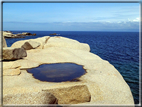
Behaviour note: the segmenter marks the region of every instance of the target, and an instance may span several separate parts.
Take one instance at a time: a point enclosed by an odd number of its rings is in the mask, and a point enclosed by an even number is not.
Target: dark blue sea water
[[[49,35],[51,33],[55,33],[60,34],[60,36],[66,37],[77,40],[80,42],[86,43],[90,45],[91,51],[92,53],[96,54],[102,58],[103,59],[109,61],[112,65],[116,66],[115,67],[121,74],[130,87],[133,95],[134,97],[135,104],[138,104],[139,102],[139,33],[137,32],[101,32],[79,31],[26,31],[26,32],[35,33],[38,35],[34,36],[26,36],[26,38],[20,38],[6,39],[8,47],[9,46],[11,46],[14,42],[19,40],[35,38]],[[18,31],[18,33],[22,32],[24,32],[25,31]],[[17,33],[17,32],[12,31],[15,33]]]
[[[71,81],[76,81],[77,79],[78,78],[86,73],[85,69],[83,69],[83,66],[72,63],[57,63],[55,64],[43,64],[35,68],[33,68],[27,69],[28,72],[33,74],[33,77],[41,81],[56,82]],[[67,71],[69,72],[66,72]]]

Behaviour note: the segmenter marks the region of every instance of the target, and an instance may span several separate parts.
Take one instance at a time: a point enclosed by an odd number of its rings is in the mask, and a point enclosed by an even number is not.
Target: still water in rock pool
[[[83,66],[71,63],[58,63],[54,64],[46,64],[40,65],[40,66],[35,68],[27,69],[28,72],[33,74],[34,78],[35,78],[41,81],[55,82],[70,81],[74,80],[79,77],[86,73],[86,72],[83,68]]]

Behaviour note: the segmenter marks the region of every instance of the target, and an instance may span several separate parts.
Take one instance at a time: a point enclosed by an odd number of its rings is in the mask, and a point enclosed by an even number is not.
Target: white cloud
[[[128,21],[129,22],[140,22],[140,18],[138,16],[137,18],[133,18],[129,19],[129,17],[126,22]]]
[[[51,30],[56,31],[139,31],[139,22],[129,21],[120,21],[122,22],[117,23],[119,22],[110,22],[112,23],[108,22],[65,22],[67,23],[61,22],[45,23],[25,23],[21,22],[21,23],[19,22],[15,23],[17,22],[11,23],[13,22],[4,22],[3,26],[4,30],[48,30],[46,29],[53,31]]]
[[[134,22],[139,22],[140,20],[139,16],[138,18],[133,19]]]

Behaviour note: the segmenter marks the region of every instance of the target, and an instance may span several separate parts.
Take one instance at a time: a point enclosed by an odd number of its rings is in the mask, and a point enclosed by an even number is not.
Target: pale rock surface
[[[20,67],[20,69],[25,69],[30,68],[37,67],[41,64],[40,63],[29,60],[18,60],[14,61],[8,61],[4,62],[3,60],[3,70],[10,69],[14,69],[18,67]]]
[[[13,60],[22,58],[27,56],[27,55],[26,51],[22,48],[14,48],[10,47],[6,47],[4,48],[3,49],[3,60]]]
[[[57,104],[58,102],[57,98],[55,98],[55,96],[50,93],[43,91],[39,92],[25,93],[20,94],[22,93],[18,94],[11,94],[4,96],[3,101],[4,106],[6,104]]]
[[[24,40],[18,41],[12,44],[11,47],[20,48],[21,48],[21,47],[25,42],[32,41],[40,43],[40,46],[36,48],[38,49],[42,49],[43,47],[46,43],[50,37],[51,36],[45,36],[43,37],[34,39]]]
[[[6,38],[25,38],[22,36],[32,35],[31,33],[23,33],[13,34],[12,32],[8,31],[3,31],[3,36]],[[33,36],[34,35],[36,34],[33,34]]]
[[[63,37],[57,36],[53,37],[50,37],[50,39],[48,41],[44,46],[44,48],[53,47],[61,47],[62,49],[62,47],[66,48],[79,50],[90,51],[90,48],[88,44],[84,43],[79,43],[78,41],[71,39]]]
[[[3,36],[5,37],[9,37],[9,38],[13,36],[14,35],[10,32],[7,32],[3,31]]]
[[[3,76],[10,76],[19,75],[21,73],[19,68],[15,68],[17,69],[9,69],[3,70]]]
[[[30,40],[40,43],[40,46],[35,49],[43,49],[43,47],[47,42],[50,37],[51,36],[45,36],[43,37],[42,37],[34,39],[30,39]]]
[[[4,69],[15,69],[20,66],[20,68],[21,74],[16,76],[3,76],[3,97],[4,97],[11,94],[16,94],[29,93],[38,92],[42,90],[50,91],[53,90],[60,90],[64,93],[64,89],[69,89],[70,87],[74,87],[77,85],[84,85],[88,88],[90,95],[91,93],[91,98],[90,102],[83,102],[78,104],[95,104],[93,105],[101,104],[105,105],[106,104],[112,105],[113,104],[117,104],[134,105],[134,102],[132,94],[130,88],[121,75],[115,68],[114,66],[109,63],[109,62],[102,59],[98,56],[90,52],[88,52],[89,47],[88,49],[84,49],[84,45],[82,45],[76,41],[74,42],[72,40],[64,38],[64,42],[67,41],[66,45],[54,46],[46,46],[49,48],[40,49],[36,49],[28,50],[27,53],[27,57],[24,58],[19,60],[7,62],[3,62]],[[57,63],[67,63],[65,62],[74,63],[84,66],[83,67],[87,73],[79,78],[77,79],[80,81],[76,81],[70,82],[71,81],[63,82],[56,83],[54,82],[45,82],[38,80],[33,77],[31,73],[29,73],[25,70],[22,69],[24,69],[36,67],[42,64]],[[61,93],[57,93],[54,91],[52,91],[59,99],[58,98],[59,103],[62,100],[59,98],[63,97]],[[77,46],[76,48],[72,48],[70,43],[75,43],[76,47]],[[46,43],[45,42],[44,46],[47,45],[51,38],[51,36]],[[64,94],[64,96],[68,98],[68,94]],[[75,98],[74,94],[73,94],[69,96]],[[58,40],[54,40],[59,44]],[[83,48],[79,48],[77,47],[82,47]]]
[[[27,41],[29,42],[26,42],[20,47],[23,48],[26,50],[34,49],[40,46],[40,43],[32,41]]]
[[[21,46],[26,42],[30,40],[19,40],[21,41],[14,42],[11,46],[11,47],[16,48],[21,48]]]
[[[14,63],[18,62],[16,61],[3,61],[3,70],[10,69],[14,69],[21,66],[20,65],[20,64],[17,63],[16,66]]]

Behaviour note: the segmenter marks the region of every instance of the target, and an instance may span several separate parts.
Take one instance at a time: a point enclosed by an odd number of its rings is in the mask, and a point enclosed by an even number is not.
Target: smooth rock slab
[[[55,98],[55,96],[50,93],[43,91],[39,92],[28,93],[20,94],[22,93],[18,94],[15,94],[7,95],[3,97],[3,104],[57,104],[58,102],[57,98]]]
[[[76,40],[71,39],[64,37],[54,36],[56,37],[50,37],[48,41],[44,46],[44,49],[51,47],[60,47],[60,48],[64,47],[65,48],[79,50],[90,51],[90,46],[89,45],[85,43],[81,43]]]
[[[9,69],[3,70],[3,76],[8,76],[19,75],[21,73],[19,68],[15,69]]]
[[[7,48],[3,48],[3,60],[13,60],[22,58],[27,56],[27,55],[26,51],[22,48],[18,48],[6,47]]]
[[[90,102],[91,98],[91,95],[86,85],[75,85],[73,86],[65,87],[61,88],[49,89],[46,90],[46,89],[43,90],[51,93],[58,99],[58,104],[75,104],[87,102]]]
[[[26,50],[34,49],[40,46],[40,43],[33,41],[29,41],[27,42],[26,42],[20,47],[23,48]]]
[[[9,61],[3,61],[3,70],[10,69],[14,69],[20,67],[20,69],[24,69],[31,68],[39,66],[40,63],[35,62],[30,60],[26,60],[20,59],[21,60]]]

